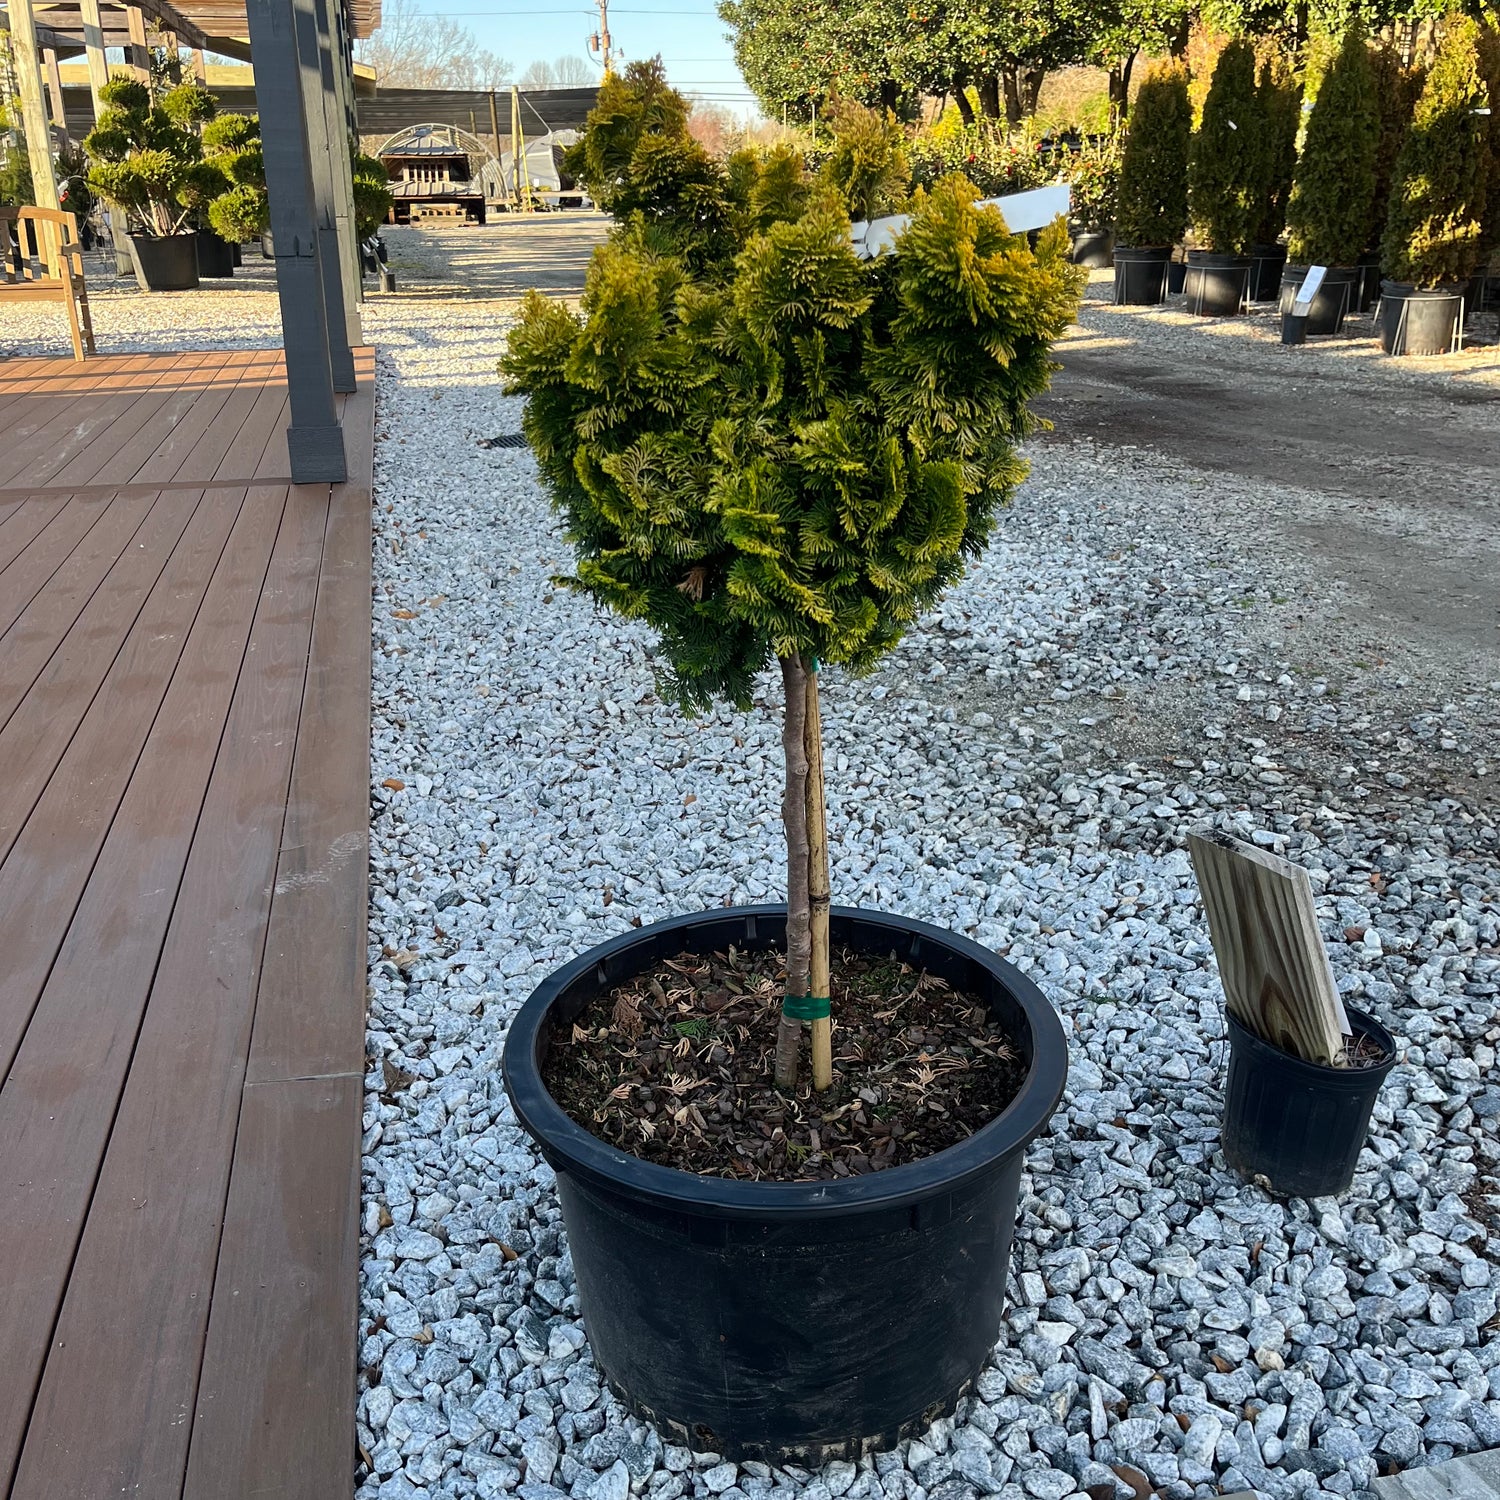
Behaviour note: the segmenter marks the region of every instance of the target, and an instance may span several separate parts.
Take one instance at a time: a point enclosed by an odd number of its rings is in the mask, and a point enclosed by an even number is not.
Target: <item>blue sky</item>
[[[715,12],[714,0],[627,0],[609,6],[610,29],[615,46],[623,49],[627,59],[662,54],[672,83],[684,92],[713,99],[740,115],[755,105],[736,68],[724,25]],[[598,26],[598,9],[582,0],[566,0],[549,8],[543,0],[418,0],[423,11],[450,16],[475,33],[482,45],[510,61],[518,74],[535,58],[553,59],[564,54],[587,56],[586,39]]]

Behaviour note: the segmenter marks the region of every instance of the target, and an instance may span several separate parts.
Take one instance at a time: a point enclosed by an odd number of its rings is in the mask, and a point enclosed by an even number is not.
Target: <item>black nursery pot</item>
[[[983,999],[1026,1056],[1027,1074],[1020,1092],[1001,1116],[958,1145],[918,1162],[855,1178],[807,1183],[760,1183],[705,1177],[646,1162],[606,1144],[570,1120],[545,1090],[540,1071],[553,1027],[567,1027],[594,996],[678,953],[781,946],[785,938],[785,907],[729,908],[681,917],[630,932],[589,951],[538,986],[512,1023],[503,1055],[503,1078],[516,1114],[556,1173],[584,1320],[596,1360],[623,1402],[672,1441],[732,1458],[816,1463],[892,1445],[952,1409],[992,1349],[1000,1325],[1025,1146],[1046,1127],[1066,1083],[1067,1048],[1060,1022],[1044,996],[1024,975],[975,943],[922,922],[874,911],[834,908],[831,939],[860,951],[898,956]]]
[[[1327,335],[1339,332],[1348,313],[1356,309],[1362,273],[1355,267],[1329,267],[1317,294],[1313,298],[1308,318],[1308,334]],[[1280,292],[1280,311],[1284,316],[1290,312],[1309,269],[1306,265],[1287,264],[1283,270]]]
[[[1251,263],[1247,294],[1250,301],[1274,301],[1279,297],[1283,270],[1287,259],[1287,247],[1277,244],[1254,243],[1250,250]]]
[[[143,291],[154,292],[194,289],[199,286],[196,233],[189,232],[161,237],[150,237],[131,234],[129,240],[138,283]]]
[[[1127,247],[1116,244],[1113,251],[1114,277],[1114,301],[1116,305],[1158,305],[1164,300],[1171,247]]]
[[[1072,235],[1069,258],[1073,263],[1088,269],[1104,269],[1113,265],[1114,241],[1114,230],[1087,230],[1079,229]]]
[[[207,278],[223,278],[232,277],[235,264],[234,247],[211,229],[196,230],[198,266],[200,276]]]
[[[1464,299],[1461,285],[1422,290],[1410,284],[1383,280],[1378,323],[1381,347],[1386,354],[1433,356],[1451,353],[1455,345]]]
[[[1239,314],[1245,303],[1252,262],[1250,257],[1195,249],[1187,251],[1187,267],[1184,288],[1189,312],[1203,316],[1230,316]]]
[[[1310,1198],[1337,1195],[1351,1185],[1378,1091],[1396,1060],[1394,1038],[1373,1017],[1348,1006],[1345,1011],[1356,1033],[1382,1049],[1383,1061],[1366,1068],[1324,1066],[1310,1063],[1266,1042],[1228,1014],[1229,1060],[1222,1134],[1223,1151],[1231,1166],[1248,1180],[1262,1179],[1276,1196]]]

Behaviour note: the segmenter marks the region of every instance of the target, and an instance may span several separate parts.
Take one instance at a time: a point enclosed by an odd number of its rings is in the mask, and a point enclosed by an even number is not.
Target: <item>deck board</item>
[[[0,468],[0,592],[0,995],[0,1176],[10,1191],[0,1233],[8,1296],[0,1302],[0,1494],[14,1500],[148,1496],[352,1495],[368,821],[372,351],[359,350],[360,391],[344,402],[349,484],[293,487],[286,478],[286,390],[276,351],[0,364],[0,408],[29,434]]]

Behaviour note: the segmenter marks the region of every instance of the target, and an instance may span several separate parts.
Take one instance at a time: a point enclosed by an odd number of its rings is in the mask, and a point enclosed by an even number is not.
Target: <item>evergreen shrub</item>
[[[1261,185],[1265,170],[1260,100],[1257,93],[1255,54],[1248,42],[1238,37],[1227,44],[1219,56],[1203,108],[1201,121],[1192,141],[1188,179],[1190,221],[1198,247],[1223,254],[1240,255],[1246,251],[1261,218]]]
[[[1119,243],[1136,248],[1169,247],[1182,237],[1188,222],[1187,171],[1191,132],[1191,114],[1186,70],[1178,63],[1153,65],[1143,80],[1130,113],[1121,166],[1116,222]]]
[[[1295,173],[1297,137],[1301,122],[1302,91],[1285,60],[1278,54],[1262,62],[1257,89],[1261,126],[1261,158],[1257,181],[1257,199],[1253,242],[1269,246],[1277,243],[1286,226],[1286,214]]]

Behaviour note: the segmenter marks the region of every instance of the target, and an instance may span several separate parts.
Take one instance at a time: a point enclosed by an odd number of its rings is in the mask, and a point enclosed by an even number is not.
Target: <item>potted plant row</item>
[[[1071,258],[1074,263],[1089,269],[1105,269],[1113,264],[1116,213],[1119,185],[1121,148],[1119,134],[1111,133],[1100,137],[1085,138],[1071,154],[1067,174],[1071,190],[1072,239]]]
[[[1500,183],[1491,184],[1490,93],[1480,66],[1478,25],[1466,16],[1451,16],[1396,163],[1382,254],[1386,278],[1381,285],[1380,338],[1385,353],[1440,354],[1454,349],[1464,296],[1484,250],[1487,191],[1500,191]]]
[[[1288,252],[1282,240],[1286,225],[1286,213],[1295,174],[1297,136],[1300,130],[1302,91],[1285,59],[1276,54],[1262,61],[1257,88],[1257,100],[1261,141],[1261,162],[1258,176],[1255,224],[1249,249],[1251,264],[1247,295],[1252,302],[1277,300]]]
[[[1132,109],[1122,155],[1116,216],[1115,275],[1115,303],[1122,305],[1154,305],[1163,301],[1172,250],[1188,223],[1187,171],[1192,121],[1186,69],[1177,63],[1157,63],[1147,72]]]
[[[567,586],[654,631],[661,686],[690,710],[722,698],[749,712],[764,694],[780,698],[787,902],[690,914],[625,932],[551,975],[509,1028],[502,1067],[514,1110],[556,1172],[584,1318],[597,1361],[624,1402],[677,1441],[735,1457],[814,1462],[891,1443],[949,1409],[985,1359],[998,1332],[1024,1147],[1048,1121],[1066,1079],[1066,1042],[1051,1006],[1022,974],[979,945],[915,917],[832,906],[821,723],[979,551],[1025,470],[1016,450],[1082,288],[1061,220],[1028,245],[954,175],[910,196],[899,129],[846,105],[820,175],[810,180],[792,150],[716,164],[687,134],[685,101],[666,85],[659,61],[608,78],[568,167],[617,222],[592,262],[578,311],[533,292],[500,366],[510,390],[528,396],[524,429],[578,558]],[[861,261],[850,224],[899,211],[910,215],[891,250]],[[942,1090],[959,1130],[918,1125],[912,1102]]]

